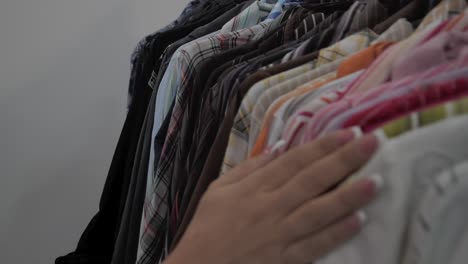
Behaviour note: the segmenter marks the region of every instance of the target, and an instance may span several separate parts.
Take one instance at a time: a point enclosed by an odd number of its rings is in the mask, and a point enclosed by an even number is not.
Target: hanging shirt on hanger
[[[426,64],[422,65],[416,60],[407,60],[405,63],[408,68],[419,74],[419,71],[436,66],[443,63],[448,64],[450,59],[458,59],[458,55],[464,58],[464,54],[461,54],[463,47],[467,47],[463,42],[459,42],[457,46],[455,42],[452,48],[445,47],[444,50],[439,44],[448,39],[445,34],[437,36],[431,41],[425,43],[418,48],[424,52],[428,52],[426,56],[430,55],[433,60],[426,60]],[[325,124],[329,123],[336,113],[339,113],[341,110],[350,109],[351,105],[348,103],[356,97],[359,97],[359,93],[354,95],[347,96],[337,102],[325,107],[316,113],[306,129],[307,131],[307,138],[310,139],[318,135]],[[386,91],[393,91],[395,88],[388,89],[384,88],[374,88],[375,91],[369,91],[367,98],[371,98],[382,94]],[[405,77],[410,75],[411,71],[408,70],[406,75],[402,72],[400,78],[394,83],[401,83]],[[462,60],[456,60],[450,65],[464,65]],[[446,53],[446,55],[434,55],[436,51],[442,54]],[[402,67],[401,65],[397,64],[396,67]],[[435,73],[431,70],[428,70],[429,72]],[[448,53],[453,54],[452,57]],[[357,105],[357,103],[353,103],[353,105]],[[387,87],[384,84],[383,87]]]
[[[371,220],[364,229],[352,240],[325,257],[315,262],[320,264],[337,263],[361,264],[372,263],[392,264],[399,263],[404,253],[404,249],[400,246],[405,243],[406,220],[414,206],[414,197],[420,197],[422,189],[416,187],[428,184],[442,171],[457,163],[462,162],[468,158],[468,149],[464,147],[468,143],[468,139],[462,131],[468,130],[468,118],[464,116],[451,119],[443,122],[410,132],[393,140],[387,140],[382,132],[377,132],[380,143],[380,149],[371,161],[355,175],[351,177],[352,181],[378,173],[382,176],[384,183],[384,188],[377,199],[364,209]]]
[[[390,98],[385,91],[390,91],[396,93],[396,95],[402,95],[411,88],[419,88],[423,83],[415,81],[424,81],[430,83],[441,78],[438,74],[451,71],[459,67],[464,67],[466,60],[461,60],[454,63],[448,64],[432,69],[426,71],[416,76],[410,76],[404,79],[393,82],[382,86],[363,96],[353,98],[347,97],[337,103],[321,106],[322,109],[317,108],[313,109],[309,106],[308,110],[303,109],[298,113],[296,122],[305,122],[305,127],[299,125],[293,122],[288,123],[285,133],[287,136],[286,144],[287,148],[293,147],[316,138],[321,125],[328,125],[329,129],[325,128],[324,131],[333,131],[329,128],[335,126],[334,121],[324,121],[324,118],[332,117],[335,113],[337,114],[350,115],[350,106],[357,106],[363,108],[361,104],[367,100],[375,105]],[[307,112],[313,115],[312,116],[304,114]],[[305,121],[300,118],[307,116]],[[331,101],[337,101],[333,97]],[[327,107],[331,110],[326,111]],[[299,132],[295,131],[301,128]],[[280,151],[286,151],[284,149]],[[436,77],[430,78],[432,76]]]
[[[446,19],[450,17],[463,12],[467,5],[465,0],[446,0],[441,3],[427,15],[419,26],[416,32],[411,37],[388,50],[385,55],[382,55],[368,70],[368,71],[357,79],[350,89],[352,91],[363,91],[389,80],[390,76],[390,70],[395,60],[401,57],[401,54],[404,54],[426,38],[430,38],[435,34],[444,29],[448,22]],[[442,21],[446,21],[446,23],[441,23]]]

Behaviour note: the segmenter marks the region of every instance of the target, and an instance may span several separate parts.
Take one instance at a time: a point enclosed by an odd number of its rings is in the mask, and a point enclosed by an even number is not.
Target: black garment
[[[202,17],[201,19],[159,34],[155,34],[144,51],[146,55],[141,57],[137,65],[139,71],[135,74],[134,91],[134,98],[128,113],[118,142],[100,201],[99,211],[90,222],[81,237],[76,250],[68,255],[57,259],[56,263],[60,264],[75,263],[110,263],[113,253],[121,222],[121,218],[125,207],[139,138],[149,100],[154,91],[147,86],[152,70],[160,63],[159,59],[167,45],[188,34],[198,27],[207,23],[226,11],[224,7]],[[231,7],[229,3],[225,5]]]
[[[147,171],[149,160],[153,122],[153,118],[148,118],[149,114],[154,112],[155,105],[150,103],[146,116],[136,151],[135,162],[132,173],[130,186],[126,202],[121,224],[112,259],[112,264],[116,264],[135,263],[136,261],[139,239],[139,235],[141,220],[145,198],[147,179]],[[170,118],[166,118],[163,123],[158,134],[155,139],[157,141],[164,141],[169,125]],[[155,153],[155,160],[159,161],[160,151]],[[145,132],[150,130],[150,134]],[[172,103],[171,110],[174,106]]]

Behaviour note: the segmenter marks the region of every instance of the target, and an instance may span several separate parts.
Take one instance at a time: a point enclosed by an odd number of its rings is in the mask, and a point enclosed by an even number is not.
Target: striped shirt
[[[287,147],[280,151],[283,152],[290,148],[312,140],[321,134],[329,133],[341,128],[340,121],[344,118],[335,118],[340,113],[344,116],[355,115],[364,111],[364,109],[372,109],[372,106],[377,106],[382,104],[386,101],[393,100],[392,98],[402,98],[402,96],[434,82],[440,82],[444,79],[455,78],[460,75],[466,74],[466,68],[459,71],[455,69],[467,67],[468,57],[461,60],[445,64],[432,69],[427,70],[419,74],[386,84],[376,88],[361,96],[348,97],[335,103],[326,105],[316,112],[307,112],[303,111],[297,116],[304,116],[308,113],[305,128],[301,129],[301,133],[294,132],[301,126],[293,126],[293,124],[288,125],[285,131],[284,137]],[[442,75],[450,72],[455,72],[448,75]],[[355,105],[355,109],[350,107]]]
[[[463,97],[465,98],[455,100],[447,103],[443,103],[420,111],[417,111],[387,123],[377,129],[378,133],[384,133],[387,138],[395,138],[405,133],[416,129],[425,127],[444,120],[457,116],[468,114],[468,97]]]
[[[390,49],[377,60],[375,62],[367,71],[354,82],[350,89],[352,91],[363,91],[380,84],[390,79],[390,73],[391,67],[397,58],[417,45],[426,38],[439,31],[437,27],[441,25],[441,22],[455,15],[463,12],[467,5],[465,0],[446,0],[442,2],[427,15],[417,29],[415,33],[409,38],[399,43]]]
[[[250,150],[254,143],[254,139],[250,139],[252,114],[255,108],[262,102],[258,100],[265,91],[272,91],[263,97],[266,104],[263,106],[266,110],[273,100],[299,86],[316,78],[334,71],[337,69],[341,61],[338,57],[334,56],[328,60],[323,59],[333,52],[327,52],[328,49],[333,49],[334,47],[343,45],[343,42],[352,42],[349,46],[351,50],[347,51],[353,53],[365,47],[353,42],[368,45],[373,39],[364,42],[361,38],[369,38],[373,35],[365,33],[350,37],[328,48],[324,49],[320,52],[323,61],[332,61],[336,60],[336,62],[319,65],[317,61],[271,77],[264,80],[256,84],[252,87],[244,98],[235,120],[229,139],[229,142],[222,168],[222,173],[225,173],[247,158]],[[345,57],[351,53],[343,53]],[[266,98],[272,98],[268,101]]]
[[[369,46],[372,41],[377,38],[376,34],[369,30],[365,30],[349,37],[327,48],[320,51],[317,61],[316,68],[346,57],[363,49]],[[273,103],[275,99],[297,88],[297,86],[281,86],[277,90],[276,88],[265,90],[257,100],[250,119],[249,142],[248,152],[250,153],[260,132],[261,125],[267,110],[269,106]]]

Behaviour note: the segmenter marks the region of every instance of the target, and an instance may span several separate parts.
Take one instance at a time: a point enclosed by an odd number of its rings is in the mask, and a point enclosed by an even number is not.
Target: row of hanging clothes
[[[89,223],[73,253],[57,259],[55,263],[124,263],[153,264],[162,261],[177,244],[191,220],[198,203],[208,186],[243,161],[267,152],[281,154],[295,147],[341,129],[352,129],[357,136],[375,132],[380,142],[379,151],[369,163],[351,177],[355,179],[376,173],[382,174],[387,186],[379,198],[365,209],[371,220],[360,235],[318,262],[330,264],[466,263],[467,252],[462,247],[468,243],[468,211],[464,205],[468,202],[468,74],[468,21],[466,0],[414,1],[375,0],[357,1],[335,0],[193,0],[173,23],[141,40],[133,55],[129,89],[128,112],[101,198],[99,211]]]

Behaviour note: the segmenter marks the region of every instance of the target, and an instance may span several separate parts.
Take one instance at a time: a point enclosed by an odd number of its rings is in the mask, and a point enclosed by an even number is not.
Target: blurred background
[[[79,0],[3,0],[0,4],[0,165],[2,171],[0,185],[0,251],[1,263],[53,263],[56,257],[68,253],[74,249],[82,232],[97,209],[101,192],[125,116],[131,52],[140,38],[162,27],[177,17],[189,0]]]

